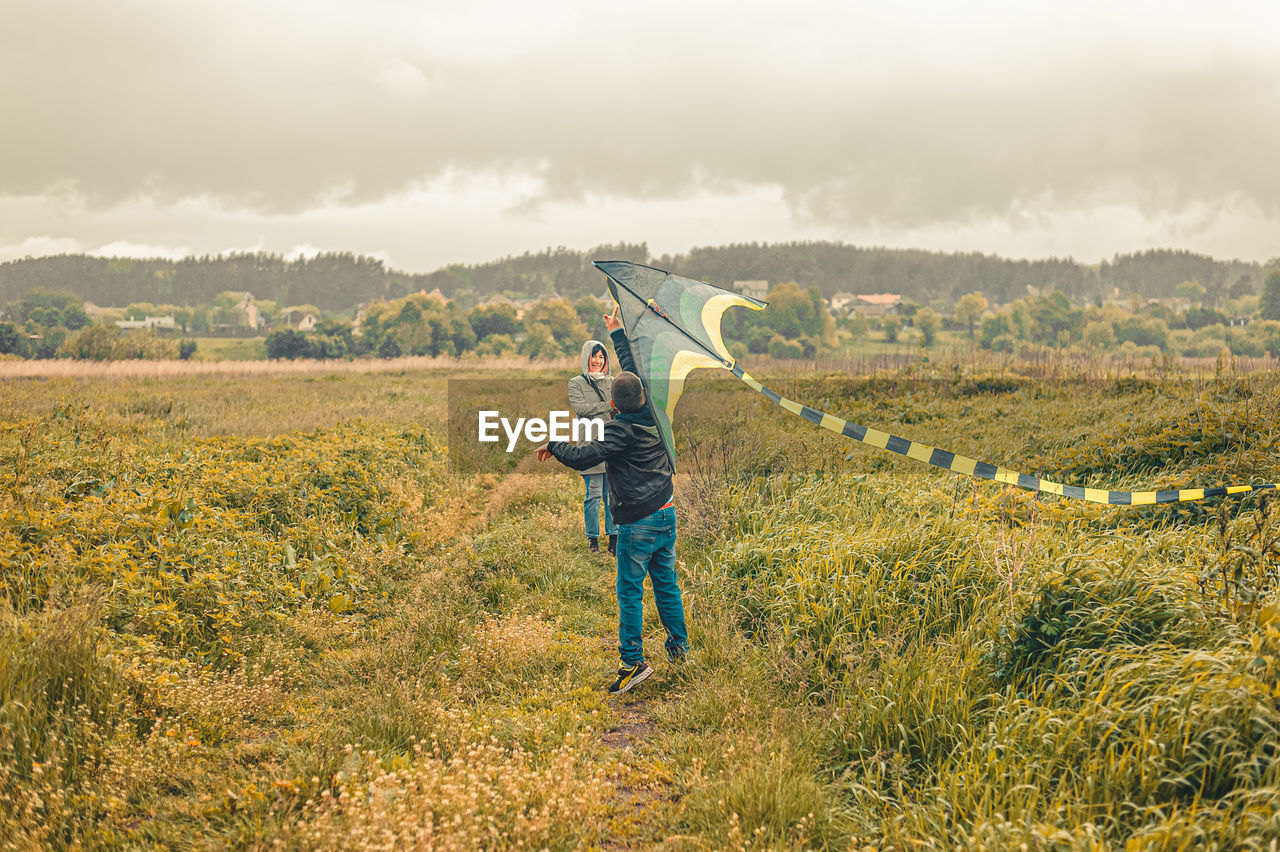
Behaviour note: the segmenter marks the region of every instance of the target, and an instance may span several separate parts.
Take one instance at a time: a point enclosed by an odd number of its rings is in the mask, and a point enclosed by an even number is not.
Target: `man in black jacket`
[[[536,451],[540,461],[552,456],[574,470],[584,470],[604,461],[614,520],[618,524],[617,563],[617,593],[619,608],[619,653],[622,660],[619,675],[608,691],[618,694],[629,690],[653,673],[644,660],[642,643],[643,583],[646,573],[651,579],[658,612],[667,634],[665,647],[672,660],[683,660],[689,648],[680,588],[675,569],[676,522],[672,500],[672,463],[653,418],[642,381],[637,376],[628,341],[616,311],[604,318],[623,372],[614,379],[611,405],[618,415],[605,425],[602,439],[580,446],[554,441]]]

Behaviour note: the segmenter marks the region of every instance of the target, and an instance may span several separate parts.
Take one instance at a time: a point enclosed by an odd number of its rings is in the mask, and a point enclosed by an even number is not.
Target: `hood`
[[[604,349],[605,358],[606,358],[605,368],[602,372],[608,375],[609,371],[608,349],[602,342],[593,339],[585,342],[581,351],[580,364],[581,371],[584,375],[588,373],[588,363],[593,350],[598,346]]]

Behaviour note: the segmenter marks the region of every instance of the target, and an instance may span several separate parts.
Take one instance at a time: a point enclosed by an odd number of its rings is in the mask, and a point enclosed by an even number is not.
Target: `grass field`
[[[0,410],[0,849],[618,849],[1272,849],[1280,836],[1280,613],[1277,609],[1277,506],[1257,500],[1124,509],[1064,502],[927,468],[813,428],[735,383],[698,375],[680,406],[677,551],[694,653],[682,667],[663,662],[660,626],[647,600],[646,639],[656,675],[619,701],[603,693],[617,663],[612,564],[585,551],[579,479],[570,474],[452,477],[443,441],[448,378],[525,375],[501,367],[403,365],[388,371],[275,369],[252,372],[185,370],[4,379]],[[753,364],[779,392],[847,418],[1016,469],[1109,489],[1280,481],[1280,386],[1273,373],[1219,365],[1188,376],[1146,365],[1138,375],[1104,364],[939,363],[865,374]]]

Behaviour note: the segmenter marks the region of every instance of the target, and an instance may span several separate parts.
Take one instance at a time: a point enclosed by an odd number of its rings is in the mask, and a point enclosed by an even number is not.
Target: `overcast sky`
[[[647,242],[653,255],[733,242],[813,239],[1026,257],[1068,255],[1089,264],[1118,253],[1166,246],[1254,261],[1280,256],[1280,3],[1266,2],[700,2],[348,0],[2,0],[0,21],[0,260],[65,252],[157,256],[260,250],[289,254],[342,250],[378,256],[395,268],[417,272],[561,245],[584,250],[605,242]]]

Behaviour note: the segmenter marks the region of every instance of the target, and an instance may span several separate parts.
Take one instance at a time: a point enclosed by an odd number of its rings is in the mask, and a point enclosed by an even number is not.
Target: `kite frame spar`
[[[627,261],[592,261],[608,277],[610,293],[623,312],[625,334],[641,322],[619,297],[619,287],[683,336],[694,348],[679,349],[671,358],[663,410],[667,420],[663,435],[674,464],[674,447],[669,425],[689,371],[700,368],[723,368],[785,410],[812,423],[853,440],[953,472],[1012,485],[1034,491],[1106,505],[1145,505],[1195,501],[1209,498],[1278,489],[1275,483],[1161,490],[1120,491],[1068,485],[1035,477],[845,420],[781,396],[750,376],[727,350],[721,337],[720,319],[726,309],[734,304],[760,310],[766,303],[652,267]],[[675,281],[716,291],[697,312],[707,339],[706,343],[670,317],[662,305],[630,288],[618,275],[632,269],[664,275],[661,283]],[[647,388],[652,387],[651,376],[641,376]]]

